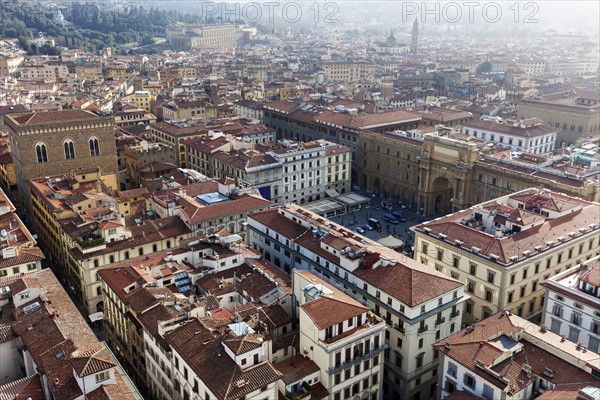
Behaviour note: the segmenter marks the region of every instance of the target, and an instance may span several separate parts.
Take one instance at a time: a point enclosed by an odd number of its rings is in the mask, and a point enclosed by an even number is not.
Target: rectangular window
[[[416,357],[416,368],[421,368],[423,366],[424,354],[422,353]]]
[[[599,353],[600,338],[594,336],[590,336],[589,338],[588,349],[593,352],[595,353]]]
[[[465,308],[466,313],[470,315],[472,315],[473,311],[473,304],[471,302],[467,302]]]
[[[559,334],[560,331],[561,321],[560,321],[556,319],[552,319],[551,326],[551,331],[556,334]]]
[[[578,326],[582,325],[581,324],[582,318],[582,314],[574,312],[573,311],[572,318],[572,323]]]
[[[466,290],[470,293],[474,293],[475,289],[475,283],[472,281],[468,281]]]
[[[574,342],[578,342],[579,338],[579,334],[580,332],[579,330],[572,327],[570,327],[569,330],[569,335],[568,337],[570,341]]]
[[[464,385],[472,389],[475,389],[476,383],[475,377],[469,374],[465,374],[463,379]]]
[[[482,392],[483,397],[487,400],[494,400],[494,392],[492,388],[486,384],[484,384],[483,389],[483,394]]]
[[[103,371],[95,375],[96,384],[107,380],[110,378],[110,374],[108,370],[107,371]]]
[[[591,324],[590,331],[595,334],[597,335],[600,334],[600,322],[596,321],[592,321]]]
[[[493,294],[492,290],[486,288],[485,295],[485,300],[489,302],[492,302],[493,300]]]
[[[452,377],[456,378],[457,376],[457,365],[451,362],[449,362],[448,365],[448,369],[447,374]]]

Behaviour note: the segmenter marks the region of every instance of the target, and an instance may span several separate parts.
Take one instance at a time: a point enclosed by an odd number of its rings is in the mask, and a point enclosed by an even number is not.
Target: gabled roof
[[[109,369],[116,366],[116,364],[111,358],[106,349],[103,347],[97,350],[85,353],[77,357],[71,358],[71,363],[75,372],[79,377],[83,377],[97,373],[101,371]]]
[[[281,375],[269,362],[264,362],[247,369],[243,370],[227,355],[219,338],[215,338],[211,332],[203,326],[199,319],[191,319],[176,329],[166,334],[165,339],[190,367],[193,371],[215,396],[219,400],[230,400],[237,399],[280,379]]]
[[[301,306],[319,329],[322,330],[334,325],[338,324],[365,313],[368,311],[368,308],[357,302],[351,303],[340,300],[336,298],[331,298],[323,296],[313,301],[306,303]]]
[[[226,346],[236,355],[240,355],[259,348],[262,346],[263,340],[262,335],[254,334],[249,334],[238,337],[231,337],[224,340],[223,343]]]
[[[17,400],[21,399],[40,400],[44,400],[45,398],[42,388],[39,374],[35,374],[27,377],[22,378],[0,385],[0,400]]]

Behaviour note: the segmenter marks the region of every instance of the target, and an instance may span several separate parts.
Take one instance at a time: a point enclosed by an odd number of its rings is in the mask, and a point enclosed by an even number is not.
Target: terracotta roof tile
[[[22,399],[41,400],[45,399],[41,384],[41,380],[39,374],[35,374],[27,377],[25,377],[0,385],[0,400],[18,400]]]
[[[82,354],[78,357],[74,357],[70,359],[72,365],[75,372],[78,376],[83,377],[109,369],[116,366],[116,364],[111,358],[108,352],[105,348],[100,348],[100,349]]]
[[[235,355],[240,355],[262,347],[263,341],[263,336],[258,334],[248,334],[238,337],[232,337],[226,338],[222,343],[229,348]]]
[[[319,366],[313,361],[307,357],[298,354],[284,361],[274,364],[274,367],[283,375],[281,379],[287,385],[300,381],[308,376],[320,371]]]
[[[367,312],[368,308],[357,302],[350,303],[334,298],[324,296],[312,301],[306,303],[301,306],[319,329],[322,330]]]
[[[17,126],[22,126],[26,125],[29,126],[42,125],[50,123],[58,123],[73,122],[89,120],[96,120],[102,118],[92,112],[76,109],[71,110],[50,111],[42,112],[34,112],[32,113],[7,116],[9,120],[13,120]]]
[[[219,400],[230,400],[239,398],[270,383],[277,381],[282,375],[267,361],[247,369],[243,370],[227,355],[220,340],[212,335],[196,318],[183,324],[166,335],[167,341],[180,355]]]

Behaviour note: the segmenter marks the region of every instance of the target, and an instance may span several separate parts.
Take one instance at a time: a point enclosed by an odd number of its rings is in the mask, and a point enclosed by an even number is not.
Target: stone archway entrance
[[[388,181],[384,181],[383,184],[383,191],[382,195],[387,198],[390,197],[390,185]]]
[[[409,188],[404,188],[402,201],[403,203],[404,204],[408,206],[411,205],[411,201],[410,190]]]
[[[435,214],[444,214],[452,212],[452,206],[451,201],[453,197],[454,193],[454,189],[452,184],[447,178],[443,177],[438,177],[433,181],[432,188],[432,193],[431,198],[432,202],[430,210]]]
[[[399,201],[400,200],[401,200],[400,194],[401,196],[401,189],[399,185],[398,184],[394,184],[393,195],[394,199]]]
[[[381,185],[380,180],[377,176],[374,180],[373,185],[373,192],[379,194],[381,193]]]

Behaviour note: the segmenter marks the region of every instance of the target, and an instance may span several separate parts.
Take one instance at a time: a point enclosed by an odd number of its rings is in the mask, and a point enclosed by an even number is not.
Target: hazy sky
[[[433,24],[465,26],[471,24],[479,28],[485,28],[487,23],[489,28],[509,30],[516,25],[519,31],[527,30],[540,31],[555,29],[562,33],[571,32],[584,32],[593,37],[600,35],[600,0],[547,0],[537,1],[515,0],[459,0],[453,1],[419,0],[230,0],[134,0],[130,2],[201,13],[210,9],[217,18],[220,14],[227,21],[227,9],[238,8],[234,15],[254,19],[257,9],[263,23],[271,11],[275,25],[295,24],[289,21],[295,19],[296,11],[294,7],[285,7],[291,3],[302,7],[302,23],[311,22],[322,23],[331,19],[338,19],[341,25],[347,26],[348,22],[359,27],[369,25],[374,22],[382,22],[389,23],[393,26],[411,25],[416,16],[424,24]],[[501,17],[494,21],[497,11],[501,12]],[[455,22],[457,11],[461,16],[460,20]],[[258,5],[246,8],[249,2]],[[204,7],[208,3],[212,3],[212,7]],[[437,13],[426,12],[437,9]],[[472,22],[468,19],[472,14]]]

